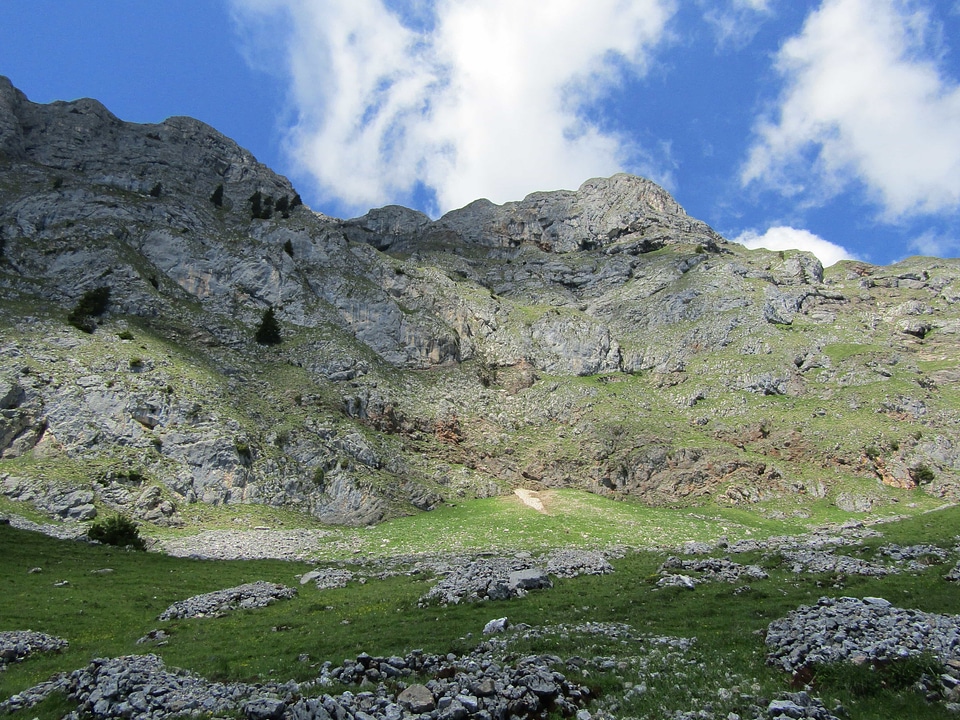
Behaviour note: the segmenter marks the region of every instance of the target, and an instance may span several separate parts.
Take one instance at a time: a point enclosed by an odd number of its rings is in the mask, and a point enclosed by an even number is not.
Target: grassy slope
[[[897,605],[935,612],[960,613],[955,587],[941,579],[948,566],[934,566],[922,573],[877,579],[795,576],[761,556],[737,559],[768,565],[771,579],[751,582],[749,590],[734,595],[735,586],[719,583],[701,586],[694,592],[654,588],[655,574],[666,552],[642,550],[615,562],[615,575],[559,580],[553,590],[502,603],[419,609],[415,603],[428,587],[427,577],[404,577],[350,584],[346,589],[323,591],[297,585],[296,576],[314,566],[274,561],[217,562],[182,559],[61,541],[0,526],[0,629],[32,629],[68,638],[71,647],[62,654],[32,658],[0,675],[0,697],[5,697],[59,671],[74,669],[99,656],[157,651],[171,665],[187,667],[211,678],[253,680],[314,677],[316,663],[329,659],[335,663],[364,651],[373,654],[403,653],[417,647],[436,652],[469,649],[487,620],[501,615],[536,626],[599,621],[626,622],[643,634],[697,637],[692,650],[680,659],[659,658],[658,662],[688,675],[683,687],[647,675],[648,692],[622,700],[621,713],[655,717],[664,708],[693,709],[710,700],[717,710],[736,711],[736,702],[716,696],[720,688],[734,687],[768,698],[789,688],[789,679],[765,665],[762,631],[770,621],[823,595],[885,596]],[[471,502],[437,515],[436,528],[456,518],[462,544],[479,547],[507,527],[502,547],[554,546],[557,533],[578,544],[591,538],[616,539],[637,527],[662,528],[671,538],[707,538],[722,531],[734,538],[750,530],[756,537],[796,529],[795,525],[712,514],[635,510],[625,503],[601,521],[595,498],[562,493],[546,498],[551,515],[538,515],[509,500]],[[158,623],[156,616],[177,599],[254,580],[267,580],[300,587],[299,597],[261,610],[238,612],[226,617]],[[642,658],[660,657],[641,641],[628,644],[565,634],[521,645],[516,650],[548,651],[563,656],[614,656],[623,664],[617,674],[586,678],[611,697],[623,694],[629,682],[638,683]],[[855,717],[947,717],[941,706],[928,705],[913,692],[878,689],[871,697],[860,697],[834,678],[827,701],[841,700]],[[934,542],[952,550],[960,527],[960,508],[952,508],[878,526],[887,542]],[[437,538],[411,518],[356,533],[363,553],[377,554],[377,548],[435,550]],[[168,646],[136,645],[136,639],[161,626],[172,634]],[[31,710],[31,717],[63,714],[61,705]],[[302,652],[310,656],[309,664],[297,661]]]

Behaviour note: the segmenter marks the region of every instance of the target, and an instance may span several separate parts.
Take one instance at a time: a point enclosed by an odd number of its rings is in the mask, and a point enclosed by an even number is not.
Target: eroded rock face
[[[686,241],[715,250],[721,238],[705,224],[687,216],[684,210],[665,190],[649,180],[620,173],[610,178],[597,178],[586,181],[577,191],[536,192],[522,200],[498,206],[481,199],[461,209],[450,212],[425,231],[428,238],[451,233],[467,242],[487,246],[514,247],[526,242],[543,250],[556,253],[600,249],[616,243],[635,252],[651,251],[670,243]]]
[[[142,126],[121,121],[93,99],[36,105],[0,77],[0,320],[0,456],[11,461],[29,454],[79,463],[108,458],[141,479],[115,488],[111,477],[90,477],[92,493],[112,507],[131,507],[152,486],[163,491],[136,510],[144,520],[174,522],[181,504],[259,502],[301,508],[326,521],[364,524],[464,497],[489,496],[532,479],[547,487],[575,486],[663,503],[715,494],[736,505],[792,494],[811,494],[857,512],[872,512],[884,498],[871,495],[866,504],[791,480],[812,468],[879,479],[888,486],[957,498],[960,449],[953,396],[937,391],[959,379],[944,360],[958,354],[960,264],[911,259],[888,269],[856,263],[828,271],[809,253],[750,252],[726,242],[651,181],[626,175],[589,180],[576,190],[540,192],[503,206],[480,200],[437,219],[392,205],[351,220],[333,219],[302,206],[292,185],[214,129],[185,117]],[[892,419],[882,434],[891,445],[866,454],[867,439],[826,441],[835,432],[801,416],[755,433],[763,419],[747,416],[768,399],[807,401],[812,396],[836,398],[827,416],[853,427],[860,412]],[[110,303],[89,336],[63,322],[87,291],[108,287]],[[283,329],[281,347],[261,348],[251,338],[269,306]],[[598,383],[624,382],[622,396]]]

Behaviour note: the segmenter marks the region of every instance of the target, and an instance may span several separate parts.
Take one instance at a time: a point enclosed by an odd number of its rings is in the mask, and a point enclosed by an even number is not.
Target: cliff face
[[[481,200],[436,220],[394,205],[345,222],[308,210],[290,183],[210,127],[186,117],[148,126],[121,122],[95,100],[36,105],[0,77],[0,477],[7,497],[33,500],[53,513],[85,518],[105,507],[122,508],[159,522],[175,522],[186,503],[258,502],[298,507],[330,522],[367,523],[460,497],[489,495],[517,485],[575,486],[662,503],[711,497],[719,502],[772,504],[796,498],[868,509],[893,500],[893,486],[954,497],[960,466],[958,377],[959,261],[913,258],[888,268],[845,262],[826,271],[806,253],[747,252],[689,216],[661,187],[627,174],[585,182],[577,191],[543,192],[500,206]],[[109,303],[90,334],[64,322],[87,292],[109,287]],[[282,343],[257,345],[253,334],[269,306],[280,320]]]

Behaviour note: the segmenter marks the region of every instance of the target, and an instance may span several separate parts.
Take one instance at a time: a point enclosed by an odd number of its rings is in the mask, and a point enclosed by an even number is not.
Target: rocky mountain
[[[887,268],[849,261],[827,268],[804,252],[747,251],[688,215],[666,191],[646,179],[625,175],[589,180],[576,191],[539,192],[501,207],[482,199],[435,220],[405,207],[384,207],[346,221],[304,207],[292,185],[214,129],[187,117],[142,126],[121,121],[94,99],[37,105],[0,77],[0,493],[62,517],[89,518],[110,507],[156,523],[176,524],[189,503],[265,503],[302,509],[327,522],[361,524],[518,487],[574,487],[656,503],[718,503],[749,506],[768,512],[803,512],[812,502],[862,513],[924,493],[956,500],[960,478],[960,261],[914,257]],[[255,340],[268,309],[279,323],[279,344]]]

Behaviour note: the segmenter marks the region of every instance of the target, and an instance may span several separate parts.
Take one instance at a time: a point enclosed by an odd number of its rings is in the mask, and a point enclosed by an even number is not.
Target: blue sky
[[[537,190],[574,189],[588,178],[627,170],[665,185],[688,211],[734,241],[813,250],[828,264],[843,256],[884,264],[915,254],[960,256],[960,0],[331,0],[4,0],[0,40],[0,70],[35,103],[94,96],[125,121],[158,122],[172,115],[192,115],[210,124],[292,179],[308,206],[346,218],[390,202],[415,207],[434,216],[482,197],[503,203]]]

